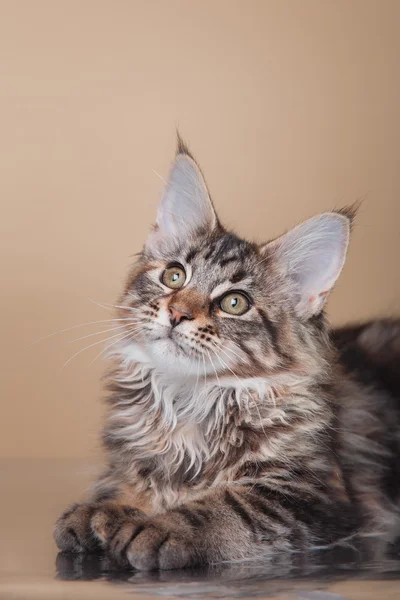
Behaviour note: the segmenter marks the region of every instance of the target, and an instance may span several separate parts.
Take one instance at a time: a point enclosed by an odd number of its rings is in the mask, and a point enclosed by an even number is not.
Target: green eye
[[[221,310],[229,314],[234,315],[240,316],[247,312],[250,308],[250,302],[248,298],[243,294],[236,292],[230,292],[224,296],[220,301],[220,306]]]
[[[175,265],[165,269],[161,277],[162,283],[167,287],[173,289],[177,289],[181,288],[184,284],[186,279],[186,274],[184,268],[178,265]]]

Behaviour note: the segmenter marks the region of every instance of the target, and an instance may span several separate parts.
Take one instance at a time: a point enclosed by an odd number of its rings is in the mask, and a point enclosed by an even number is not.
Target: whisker
[[[206,367],[204,353],[202,353],[203,363],[204,379],[204,384],[205,388],[207,386],[207,382]]]
[[[223,352],[228,359],[232,359],[231,358],[227,353],[227,351],[233,352],[235,356],[236,356],[242,360],[242,357],[241,357],[237,354],[230,348],[227,347],[223,345],[222,345],[218,347],[221,352]]]
[[[80,350],[77,352],[64,363],[60,369],[61,372],[73,359],[74,358],[86,350],[94,346],[119,336],[123,335],[122,331],[121,333],[114,334],[113,336],[107,338],[93,343]]]
[[[98,332],[92,333],[69,341],[68,343],[73,343],[77,341],[98,335],[99,335],[127,327],[128,324],[124,324],[119,326]],[[140,323],[140,320],[136,321]],[[134,320],[132,324],[135,324]]]
[[[119,305],[115,305],[107,303],[100,303],[90,298],[88,300],[98,306],[107,310],[110,308],[117,308],[132,311],[139,311],[140,309],[135,307],[123,306]]]
[[[91,366],[100,356],[108,351],[111,347],[129,337],[133,338],[134,340],[135,336],[131,334],[134,332],[130,332],[124,336],[107,345],[104,349],[102,349],[100,353],[96,355],[94,359],[90,362],[89,366]]]
[[[197,370],[197,374],[196,383],[193,394],[193,397],[195,397],[197,392],[197,389],[199,381],[200,365],[200,361],[197,361],[198,365]]]
[[[77,328],[95,324],[111,322],[120,321],[130,321],[132,317],[125,317],[127,318],[106,319],[88,322],[80,324],[75,325],[49,334],[41,337],[30,344],[34,345],[44,340],[59,334],[70,331]]]
[[[241,360],[243,360],[243,357],[242,357],[238,354],[231,348],[224,345],[225,346],[221,346],[220,349],[224,348],[225,352],[226,351],[232,352],[235,356]]]
[[[258,414],[261,428],[266,438],[267,438],[267,436],[262,420],[261,414],[258,406],[256,400],[255,401],[253,397],[253,402]],[[239,381],[241,382],[240,378],[226,365],[226,366]],[[248,388],[246,386],[245,388],[246,390],[249,395],[250,398],[252,396],[251,395]],[[220,349],[225,355],[229,357],[224,351],[222,347]],[[226,348],[227,350],[230,348]]]
[[[212,350],[218,359],[221,363],[223,367],[229,370],[238,380],[241,384],[241,381],[239,377],[234,372],[221,358],[216,352],[213,348]],[[219,350],[222,350],[220,347]]]
[[[241,386],[242,390],[244,388],[250,396],[250,393],[248,387],[244,386],[242,381],[238,376],[222,359],[217,353],[213,350],[216,356],[223,366],[229,370],[236,378],[239,382]],[[222,347],[219,347],[219,350],[223,352],[228,358],[229,359],[230,357],[224,351]]]
[[[215,373],[219,390],[221,391],[221,387],[218,375],[213,362],[212,359],[211,355],[208,349],[206,347],[206,351],[211,364]]]
[[[137,300],[137,297],[135,295],[128,291],[129,292],[127,292],[129,296],[130,296],[136,300]]]

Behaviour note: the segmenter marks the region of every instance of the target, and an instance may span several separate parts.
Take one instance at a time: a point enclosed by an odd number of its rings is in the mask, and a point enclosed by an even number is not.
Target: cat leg
[[[107,526],[108,520],[107,511],[98,511],[91,521],[93,531],[104,546],[107,556],[122,568],[134,568],[140,570],[171,569],[195,566],[210,563],[248,559],[262,559],[273,553],[310,549],[314,545],[326,545],[349,532],[339,529],[338,524],[344,521],[344,513],[348,508],[328,500],[322,502],[316,498],[293,498],[288,500],[288,496],[261,489],[265,486],[229,486],[205,493],[201,498],[155,516],[132,515],[111,528]]]

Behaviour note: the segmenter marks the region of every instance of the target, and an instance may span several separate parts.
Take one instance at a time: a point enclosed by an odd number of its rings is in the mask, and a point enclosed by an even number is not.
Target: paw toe
[[[123,521],[123,516],[122,512],[116,508],[105,508],[99,509],[92,516],[90,523],[91,528],[96,537],[104,544],[106,543]]]
[[[74,528],[72,527],[56,527],[54,534],[55,541],[60,550],[72,552],[79,552],[83,551],[83,546]]]
[[[133,533],[130,541],[126,547],[126,559],[128,564],[135,569],[139,570],[150,571],[155,570],[160,568],[160,552],[168,543],[170,536],[170,532],[165,528],[151,524],[141,523]]]
[[[195,552],[190,542],[177,538],[169,537],[164,544],[160,547],[158,555],[158,569],[165,570],[185,568],[199,563],[199,561],[195,559]]]
[[[56,523],[54,531],[54,538],[57,545],[62,551],[75,552],[84,552],[92,551],[98,548],[98,544],[89,526],[89,522],[95,508],[88,504],[79,505],[75,504],[62,515]]]

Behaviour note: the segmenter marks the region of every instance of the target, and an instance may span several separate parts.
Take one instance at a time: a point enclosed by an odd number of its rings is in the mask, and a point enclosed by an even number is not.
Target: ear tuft
[[[188,156],[194,161],[196,161],[195,160],[192,154],[189,149],[188,145],[186,143],[180,135],[179,131],[177,129],[176,135],[177,133],[177,140],[176,155],[182,154]]]
[[[345,206],[339,209],[335,209],[333,212],[341,215],[345,217],[349,220],[349,226],[351,231],[354,226],[357,215],[363,203],[363,198],[356,200],[353,204]]]

